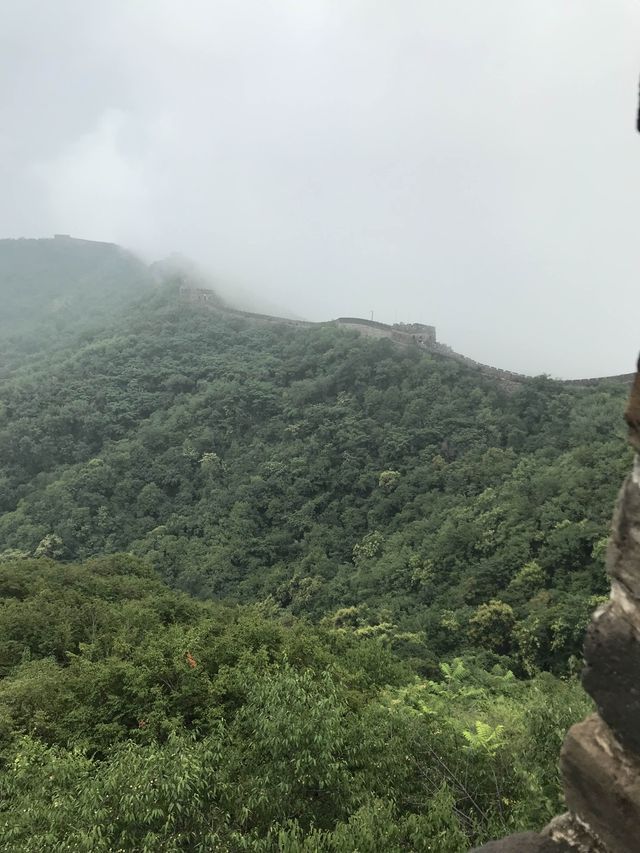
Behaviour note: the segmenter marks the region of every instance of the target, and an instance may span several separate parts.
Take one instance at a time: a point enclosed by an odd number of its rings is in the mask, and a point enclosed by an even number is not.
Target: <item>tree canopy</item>
[[[556,759],[565,730],[590,707],[577,682],[583,631],[592,610],[607,592],[602,557],[614,495],[629,459],[621,417],[626,389],[614,383],[579,388],[538,376],[510,386],[439,354],[362,337],[329,324],[303,328],[205,309],[180,300],[178,280],[159,285],[145,266],[116,247],[78,248],[62,239],[35,248],[0,240],[0,280],[9,310],[0,329],[0,503],[0,851],[324,851],[464,851],[484,839],[543,823],[561,808]]]

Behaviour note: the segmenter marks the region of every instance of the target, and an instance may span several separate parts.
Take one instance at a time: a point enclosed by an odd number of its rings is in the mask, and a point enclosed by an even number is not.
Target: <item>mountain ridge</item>
[[[106,286],[114,275],[124,272],[128,283],[124,290],[153,289],[163,283],[172,282],[179,284],[181,298],[190,303],[254,321],[276,323],[308,328],[332,325],[350,328],[360,333],[389,338],[399,345],[416,344],[430,353],[455,360],[501,382],[506,389],[512,389],[532,376],[474,360],[437,340],[435,326],[402,323],[388,324],[356,317],[341,317],[324,321],[314,321],[243,310],[235,307],[222,298],[210,284],[209,277],[187,258],[175,255],[147,264],[133,252],[113,242],[84,239],[65,234],[57,234],[50,238],[0,238],[0,293],[4,293],[4,318],[0,322],[0,333],[3,327],[15,332],[17,317],[26,312],[44,319],[57,319],[68,313],[80,315],[88,286],[95,292],[101,283]],[[61,284],[62,271],[71,261],[71,286],[67,285],[66,297],[45,292],[38,301],[29,300],[25,287],[25,277],[53,275],[53,284]],[[633,379],[633,373],[570,379],[553,379],[557,382],[583,386],[611,383],[630,383]],[[11,269],[11,258],[6,253],[19,256],[26,269]]]
[[[310,321],[247,311],[235,308],[221,301],[213,288],[202,287],[201,283],[193,284],[185,277],[180,277],[180,297],[193,305],[243,318],[259,323],[275,323],[304,328],[309,328],[333,325],[352,329],[367,336],[373,329],[383,333],[374,337],[385,337],[402,346],[416,345],[427,352],[455,360],[479,371],[483,375],[492,377],[510,387],[534,377],[479,362],[453,350],[450,346],[436,340],[436,327],[418,323],[412,324],[399,323],[389,324],[357,317],[341,317],[325,321]],[[592,386],[601,383],[632,383],[635,373],[573,379],[552,379],[557,382],[579,386]]]

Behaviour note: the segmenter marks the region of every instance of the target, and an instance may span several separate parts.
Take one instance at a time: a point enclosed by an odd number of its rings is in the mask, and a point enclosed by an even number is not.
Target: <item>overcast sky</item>
[[[0,236],[47,236],[55,232],[122,243],[151,260],[179,251],[209,269],[224,294],[255,293],[255,304],[315,320],[350,315],[436,324],[439,339],[483,362],[520,371],[568,377],[630,372],[640,343],[640,138],[634,131],[640,57],[640,3],[633,0],[131,0],[1,0],[0,21]]]

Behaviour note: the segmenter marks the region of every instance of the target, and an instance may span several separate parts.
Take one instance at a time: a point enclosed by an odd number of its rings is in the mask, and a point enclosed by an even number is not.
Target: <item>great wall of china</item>
[[[413,324],[398,323],[391,325],[361,318],[343,317],[323,322],[315,322],[249,312],[232,308],[222,303],[213,290],[182,283],[179,289],[180,298],[187,302],[230,316],[246,319],[256,323],[280,324],[304,328],[318,328],[324,326],[336,326],[357,332],[365,337],[386,338],[401,346],[416,346],[430,353],[456,361],[476,370],[482,375],[499,381],[508,392],[514,390],[524,381],[531,378],[522,374],[498,368],[478,362],[454,351],[451,347],[436,340],[436,327],[417,323]],[[634,373],[619,375],[568,380],[559,380],[562,384],[586,387],[609,383],[617,383],[630,384],[633,379]]]

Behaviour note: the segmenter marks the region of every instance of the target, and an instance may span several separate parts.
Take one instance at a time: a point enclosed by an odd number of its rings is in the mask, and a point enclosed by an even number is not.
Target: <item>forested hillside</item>
[[[523,823],[543,822],[558,806],[555,761],[564,728],[586,710],[578,685],[539,675],[525,685],[504,671],[474,672],[459,661],[443,666],[443,678],[436,682],[419,681],[375,638],[278,619],[265,607],[229,608],[169,591],[142,562],[130,557],[110,557],[77,566],[43,559],[0,563],[0,658],[5,676],[0,682],[0,850],[94,853],[117,851],[337,851],[341,853],[408,850],[456,853],[467,849],[472,840],[502,833]]]
[[[0,373],[35,352],[41,352],[71,341],[84,328],[98,328],[154,282],[148,267],[130,253],[115,244],[81,240],[60,236],[55,239],[0,239],[0,295],[3,301],[0,316]]]
[[[466,850],[474,841],[543,822],[560,808],[554,761],[566,726],[584,715],[587,703],[575,681],[584,625],[606,587],[602,557],[614,495],[629,460],[621,417],[626,389],[617,385],[580,388],[537,377],[513,391],[457,362],[328,326],[306,329],[253,322],[182,303],[171,280],[151,289],[151,275],[133,260],[115,288],[82,289],[83,313],[56,338],[51,316],[36,313],[19,332],[29,358],[13,346],[17,334],[0,325],[0,348],[11,352],[0,378],[0,723],[3,799],[0,850],[332,850]],[[36,266],[14,311],[44,293]],[[13,279],[0,280],[4,299]]]

